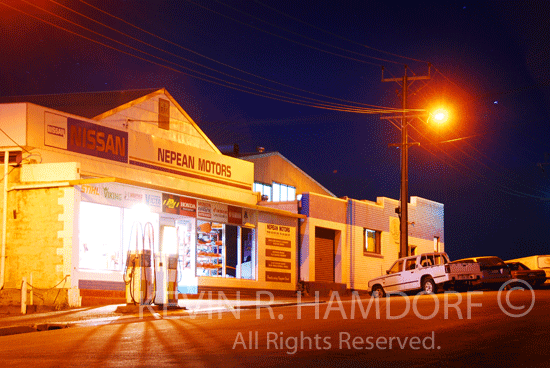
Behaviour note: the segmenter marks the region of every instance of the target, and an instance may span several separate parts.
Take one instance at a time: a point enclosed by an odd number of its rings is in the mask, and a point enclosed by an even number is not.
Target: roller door
[[[334,282],[334,260],[335,238],[335,231],[333,230],[322,228],[315,228],[315,282]]]

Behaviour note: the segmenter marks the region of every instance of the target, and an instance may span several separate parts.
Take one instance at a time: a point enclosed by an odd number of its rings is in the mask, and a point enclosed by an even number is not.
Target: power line
[[[260,90],[254,88],[223,80],[172,62],[135,48],[91,30],[41,8],[33,4],[29,4],[68,22],[114,42],[122,45],[146,55],[191,71],[222,82],[222,83],[217,82],[194,75],[186,73],[182,71],[150,60],[122,50],[67,29],[58,25],[40,18],[8,5],[3,2],[0,2],[6,6],[45,23],[98,44],[120,52],[168,69],[189,76],[212,83],[255,95],[265,97],[284,102],[305,106],[343,112],[352,112],[366,114],[375,114],[391,111],[395,109],[382,109],[378,110],[372,109],[363,109],[353,106],[348,106],[333,104],[325,102],[313,103],[301,100],[292,100],[291,98]],[[316,100],[311,98],[300,96],[305,99]],[[283,93],[290,93],[277,91]]]
[[[321,94],[305,90],[269,79],[246,71],[227,64],[206,56],[166,39],[145,30],[121,18],[115,16],[82,0],[78,0],[81,2],[99,11],[132,27],[156,38],[191,53],[221,65],[251,76],[276,84],[310,94],[341,101],[344,102],[376,108],[387,109],[391,109],[391,108],[351,101]],[[86,16],[79,13],[55,1],[49,0],[54,3],[55,3],[91,20],[114,31],[131,38],[148,46],[153,47],[162,51],[181,58],[181,57],[156,47],[150,44],[135,38]],[[189,61],[187,58],[183,60]],[[197,64],[202,66],[202,64]]]
[[[313,46],[297,41],[291,39],[283,36],[278,35],[260,28],[240,21],[221,13],[204,6],[195,2],[191,0],[186,0],[189,2],[204,9],[214,13],[218,15],[231,20],[240,24],[257,30],[261,32],[269,34],[273,36],[308,48],[325,53],[335,56],[362,63],[378,66],[381,64],[374,63],[343,55],[342,55]],[[371,58],[375,58],[367,55],[360,54],[362,56]],[[387,60],[383,61],[399,64],[399,63]],[[330,46],[336,48],[338,47],[332,46]]]
[[[260,5],[272,10],[289,18],[306,25],[311,27],[322,32],[338,38],[351,43],[355,44],[368,49],[393,56],[400,58],[423,63],[427,63],[429,62],[413,58],[400,55],[382,50],[362,44],[326,30],[311,24],[303,21],[295,17],[289,15],[279,10],[265,4],[257,0],[252,0]]]

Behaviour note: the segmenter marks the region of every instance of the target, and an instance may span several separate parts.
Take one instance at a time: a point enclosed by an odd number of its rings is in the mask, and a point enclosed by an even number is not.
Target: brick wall
[[[39,305],[63,305],[68,304],[68,291],[72,282],[69,277],[71,261],[73,212],[74,196],[72,188],[54,188],[13,190],[8,193],[8,209],[5,281],[5,289],[2,294],[2,304],[11,304],[19,298],[22,278],[26,277],[29,283],[32,272],[32,284],[34,288],[34,304]]]

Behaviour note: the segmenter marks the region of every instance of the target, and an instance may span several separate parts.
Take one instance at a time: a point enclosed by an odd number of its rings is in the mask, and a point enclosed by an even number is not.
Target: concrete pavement
[[[254,299],[189,299],[180,299],[177,306],[165,308],[161,306],[146,306],[119,304],[94,307],[78,308],[56,311],[40,311],[23,315],[20,311],[20,306],[0,306],[0,336],[65,328],[77,326],[109,324],[161,318],[167,316],[188,316],[192,314],[198,314],[228,311],[233,311],[237,309],[250,309],[266,307],[276,307],[310,303],[325,303],[324,299],[311,297],[293,298],[279,298],[275,297],[269,298],[265,296]],[[36,308],[28,308],[32,311]]]

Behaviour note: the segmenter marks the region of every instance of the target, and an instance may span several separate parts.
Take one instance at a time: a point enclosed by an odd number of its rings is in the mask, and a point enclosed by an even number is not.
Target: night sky
[[[496,255],[506,259],[550,252],[550,163],[550,129],[550,2],[544,1],[413,1],[409,2],[301,0],[200,1],[40,1],[0,0],[0,95],[7,96],[165,87],[218,147],[238,143],[242,152],[253,152],[258,145],[279,152],[336,195],[375,201],[377,197],[399,198],[400,172],[399,149],[387,145],[401,141],[397,120],[383,120],[374,110],[400,109],[400,84],[380,81],[382,65],[385,78],[402,77],[406,67],[408,76],[426,75],[431,62],[431,79],[410,84],[408,109],[428,109],[441,103],[453,111],[452,119],[441,127],[417,118],[410,120],[409,139],[421,144],[410,149],[409,193],[445,204],[445,247],[452,259],[478,255]]]

